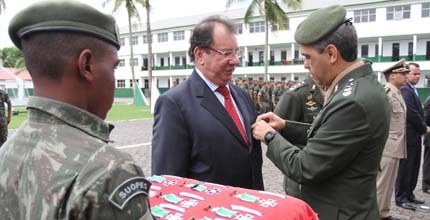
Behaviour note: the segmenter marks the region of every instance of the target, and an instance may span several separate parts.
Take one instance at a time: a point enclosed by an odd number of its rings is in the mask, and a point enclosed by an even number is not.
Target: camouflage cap
[[[341,24],[345,22],[346,10],[345,8],[339,5],[335,5],[328,7],[319,9],[311,14],[303,21],[298,26],[294,36],[296,42],[303,45],[312,44],[317,42],[337,29]]]
[[[406,63],[404,59],[402,59],[400,60],[392,66],[391,66],[381,72],[385,75],[392,73],[402,73],[406,74],[410,72],[410,70],[406,67]]]
[[[113,45],[118,49],[120,48],[119,39],[119,32],[115,20],[112,16],[104,14],[88,5],[76,1],[66,0],[55,1],[53,0],[47,0],[32,5],[24,9],[14,16],[9,25],[9,35],[14,44],[20,49],[22,50],[21,39],[33,33],[40,32],[78,32],[94,36],[107,42]]]

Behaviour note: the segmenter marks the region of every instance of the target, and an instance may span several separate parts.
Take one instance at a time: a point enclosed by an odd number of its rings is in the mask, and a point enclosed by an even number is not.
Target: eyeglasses
[[[204,47],[218,53],[219,54],[227,58],[229,57],[233,57],[233,56],[238,59],[240,59],[242,56],[242,51],[238,49],[234,50],[229,49],[223,50],[218,50],[211,47]]]

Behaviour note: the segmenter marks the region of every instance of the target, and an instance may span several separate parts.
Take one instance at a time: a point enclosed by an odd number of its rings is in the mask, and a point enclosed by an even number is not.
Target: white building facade
[[[430,1],[410,0],[371,0],[346,0],[342,1],[328,0],[304,0],[300,11],[285,10],[289,18],[289,29],[269,32],[269,52],[267,58],[269,62],[269,79],[277,81],[286,80],[300,81],[305,78],[308,72],[303,66],[300,47],[294,40],[294,33],[297,27],[304,18],[317,9],[335,4],[342,4],[347,10],[347,18],[352,18],[359,37],[358,56],[374,61],[373,68],[381,82],[385,84],[385,80],[380,71],[391,65],[399,59],[404,58],[410,62],[415,62],[421,65],[421,78],[418,87],[430,87]],[[154,81],[160,90],[167,89],[171,86],[173,81],[182,82],[192,73],[193,64],[188,56],[189,40],[193,27],[204,18],[217,13],[191,16],[152,23],[153,70]],[[236,22],[239,30],[238,43],[243,55],[240,66],[234,71],[234,78],[247,78],[251,80],[263,80],[264,72],[264,23],[262,17],[256,16],[250,24],[244,24],[243,18],[246,9],[225,10],[217,14],[228,17]],[[123,44],[119,52],[120,64],[116,72],[116,88],[131,88],[131,70],[130,65],[135,65],[136,78],[141,88],[148,88],[147,55],[147,38],[145,25],[133,27],[134,60],[130,60],[128,30],[128,26],[121,29],[121,40]]]

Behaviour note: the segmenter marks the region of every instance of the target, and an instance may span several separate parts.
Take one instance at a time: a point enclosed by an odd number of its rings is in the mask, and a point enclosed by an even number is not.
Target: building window
[[[251,33],[253,33],[264,32],[265,30],[264,22],[262,21],[258,22],[252,22],[249,24],[250,32]]]
[[[427,41],[426,44],[426,60],[430,60],[430,41]]]
[[[148,58],[143,58],[143,63],[142,70],[148,70]]]
[[[361,57],[368,57],[368,51],[369,47],[366,43],[366,45],[361,45]]]
[[[399,59],[399,43],[393,43],[392,46],[392,61],[398,61]]]
[[[120,42],[120,46],[124,46],[125,44],[125,38],[121,37],[123,38],[120,38],[119,42],[120,40],[119,44]]]
[[[134,58],[129,60],[130,64],[130,66],[138,66],[138,58]]]
[[[146,34],[142,36],[142,38],[143,40],[142,39],[143,44],[147,44],[148,43],[148,39]]]
[[[248,66],[253,66],[253,55],[250,51],[248,54]]]
[[[164,66],[164,58],[162,56],[160,59],[160,66]]]
[[[173,31],[174,41],[178,41],[183,40],[185,39],[184,35],[184,31],[175,31],[174,33]]]
[[[158,42],[167,42],[168,40],[168,33],[159,33],[158,36]]]
[[[187,62],[186,63],[186,58],[184,55],[182,58],[182,66],[186,66]]]
[[[287,51],[285,50],[281,50],[281,60],[283,61],[287,59]]]
[[[379,57],[379,45],[375,45],[375,57]]]
[[[386,13],[387,20],[394,20],[409,19],[410,17],[410,5],[404,5],[400,6],[397,6],[387,7],[387,15]]]
[[[133,81],[131,78],[129,81],[130,83],[130,87],[133,88]],[[136,86],[139,87],[139,79],[135,79]]]
[[[175,56],[175,66],[179,66],[180,64],[180,57],[179,56]]]
[[[286,22],[282,25],[284,26],[282,26],[278,24],[274,24],[271,26],[271,30],[274,31],[283,30],[287,30],[288,24],[288,22]]]
[[[374,22],[376,19],[376,9],[365,9],[361,10],[354,10],[354,21],[355,23],[359,23]]]
[[[149,88],[149,81],[150,80],[146,79],[144,81],[144,88],[147,89]]]
[[[409,61],[413,60],[413,44],[414,43],[410,42],[408,44],[408,59]]]
[[[137,36],[133,36],[132,38],[131,36],[131,45],[137,45],[138,43],[138,37]]]
[[[259,63],[260,65],[264,63],[264,51],[259,51]]]
[[[125,80],[117,80],[117,88],[125,88]]]
[[[430,3],[422,3],[422,17],[430,17]]]
[[[272,50],[270,50],[270,63],[272,66],[275,62],[274,60],[275,58],[274,51]]]
[[[237,33],[240,34],[244,33],[243,32],[243,27],[241,26],[244,26],[240,23],[238,24],[236,24],[237,29]]]
[[[120,67],[124,67],[125,65],[125,59],[119,59],[119,63],[118,66]]]

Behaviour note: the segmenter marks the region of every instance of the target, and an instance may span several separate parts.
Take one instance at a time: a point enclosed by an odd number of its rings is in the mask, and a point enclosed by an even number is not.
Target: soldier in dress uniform
[[[407,79],[406,74],[410,71],[406,67],[405,61],[403,59],[381,72],[385,75],[387,83],[385,86],[385,90],[387,94],[390,105],[391,120],[390,121],[389,135],[385,145],[382,158],[380,164],[380,170],[377,177],[377,195],[380,218],[384,220],[395,220],[399,219],[390,215],[390,210],[391,198],[392,198],[400,160],[406,157],[406,105],[404,100],[400,91],[400,87],[405,83]],[[412,206],[412,204],[404,204],[408,205]]]
[[[279,102],[273,112],[283,119],[311,124],[314,120],[316,116],[322,108],[324,101],[323,93],[310,76],[303,81],[290,88],[289,90],[282,95]],[[300,198],[300,187],[297,183],[285,176],[284,181],[284,189],[287,194]],[[291,136],[285,135],[286,139],[293,144],[302,146],[306,145],[306,140],[301,140],[297,139],[297,136]]]
[[[335,5],[329,7],[318,9],[306,18],[298,27],[295,33],[295,40],[299,43],[304,59],[304,65],[321,87],[328,88],[325,97],[324,106],[311,125],[285,120],[273,113],[267,113],[259,116],[253,127],[253,134],[256,139],[264,141],[268,146],[266,156],[288,177],[301,185],[301,198],[306,201],[318,214],[320,220],[373,220],[379,218],[376,194],[376,179],[383,150],[388,134],[390,116],[388,100],[383,88],[377,80],[370,64],[357,60],[357,33],[350,19],[346,19],[346,9],[341,6]],[[285,139],[296,135],[302,136],[307,140],[305,146],[294,145]]]
[[[0,150],[0,219],[152,219],[148,199],[150,184],[144,177],[141,169],[133,160],[131,156],[119,151],[110,145],[109,133],[113,127],[103,120],[112,105],[115,85],[114,70],[119,63],[117,52],[120,47],[116,23],[112,16],[104,14],[85,4],[68,0],[49,0],[33,4],[15,15],[9,26],[9,34],[14,44],[23,51],[26,64],[34,83],[34,96],[28,100],[28,120],[17,130],[15,135]]]
[[[12,107],[11,102],[8,95],[4,90],[0,89],[0,147],[2,146],[4,142],[6,142],[8,134],[8,124],[10,123],[11,119],[11,111]],[[5,113],[5,103],[7,106],[7,116]]]

